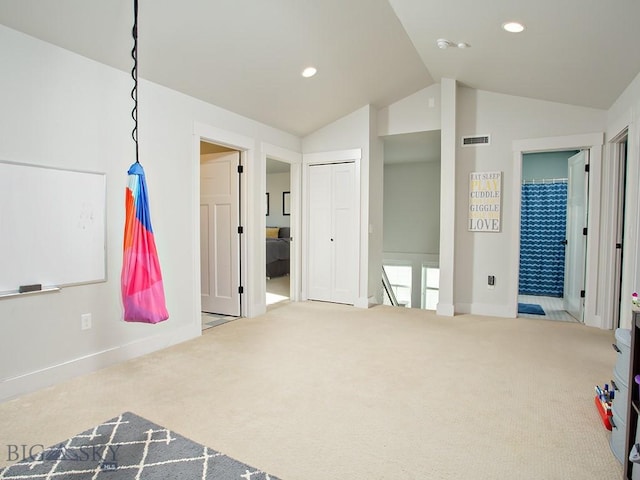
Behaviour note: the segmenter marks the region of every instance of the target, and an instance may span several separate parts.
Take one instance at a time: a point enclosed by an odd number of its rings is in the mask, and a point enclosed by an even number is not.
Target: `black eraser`
[[[30,285],[23,285],[19,287],[19,293],[33,292],[42,290],[42,285],[40,284],[34,284]]]

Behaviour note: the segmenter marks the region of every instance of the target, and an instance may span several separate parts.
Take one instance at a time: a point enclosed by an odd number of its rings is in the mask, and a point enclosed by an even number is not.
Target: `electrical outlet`
[[[495,287],[495,276],[491,275],[489,275],[488,278],[488,289],[494,289]]]
[[[93,328],[92,327],[92,317],[91,313],[81,314],[81,330],[85,330]]]

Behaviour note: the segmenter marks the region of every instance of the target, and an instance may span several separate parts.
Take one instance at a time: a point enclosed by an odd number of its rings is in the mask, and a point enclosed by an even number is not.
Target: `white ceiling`
[[[474,88],[583,106],[607,109],[640,71],[640,2],[636,0],[456,0],[445,2],[414,0],[389,0],[434,79],[445,77],[458,79],[460,83]],[[436,44],[437,38],[469,43],[472,48],[440,50]],[[501,29],[501,24],[512,19],[522,23],[527,27],[522,34],[510,34]]]
[[[139,0],[139,75],[147,79],[297,135],[304,135],[365,105],[385,106],[438,81],[443,76],[457,79],[461,84],[481,89],[597,108],[607,108],[640,70],[640,27],[640,0],[494,0],[485,3],[473,0],[280,0]],[[0,0],[0,23],[125,71],[131,69],[132,0]],[[527,29],[520,35],[506,34],[499,26],[512,18],[524,22]],[[436,47],[436,38],[468,42],[472,48],[440,50]],[[317,76],[304,80],[299,74],[309,63],[319,68]]]

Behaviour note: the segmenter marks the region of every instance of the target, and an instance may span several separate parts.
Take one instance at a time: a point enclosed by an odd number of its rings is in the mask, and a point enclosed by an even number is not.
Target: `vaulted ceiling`
[[[139,76],[297,135],[304,135],[367,104],[383,107],[446,77],[473,88],[597,108],[608,108],[640,70],[640,3],[636,0],[494,0],[487,2],[460,0],[441,2],[430,0],[139,0]],[[131,70],[133,0],[0,0],[0,23],[124,71]],[[527,27],[522,34],[509,34],[500,28],[508,20],[519,20]],[[470,44],[470,49],[439,49],[435,41],[440,38]],[[301,70],[311,64],[319,70],[313,78],[301,78]]]

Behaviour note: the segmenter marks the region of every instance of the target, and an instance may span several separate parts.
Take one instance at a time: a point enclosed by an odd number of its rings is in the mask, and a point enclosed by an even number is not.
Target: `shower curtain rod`
[[[566,183],[568,182],[568,178],[554,178],[552,179],[539,179],[525,180],[521,183],[524,184],[545,184],[562,183]]]

